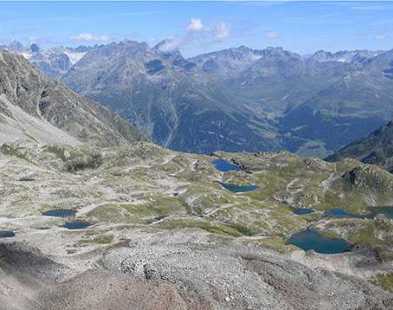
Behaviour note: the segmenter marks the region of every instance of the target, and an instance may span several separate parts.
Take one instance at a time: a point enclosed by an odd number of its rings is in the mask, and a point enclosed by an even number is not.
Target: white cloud
[[[223,22],[220,22],[220,23],[216,25],[213,32],[216,39],[221,40],[225,39],[226,38],[230,35],[230,29],[229,25]]]
[[[280,34],[277,32],[272,31],[268,31],[266,32],[265,33],[265,37],[271,40],[273,40],[279,38]]]
[[[205,46],[211,44],[215,44],[219,41],[221,41],[229,37],[231,32],[230,25],[224,22],[220,22],[215,24],[204,25],[200,19],[192,18],[188,26],[187,27],[187,31],[181,36],[169,38],[159,44],[159,49],[162,51],[169,51],[183,48],[187,46],[194,45]]]
[[[202,19],[192,18],[190,22],[187,27],[187,30],[191,32],[199,32],[203,30],[204,30],[204,26],[201,20]]]
[[[159,50],[166,52],[174,50],[182,46],[184,39],[185,38],[169,38],[159,43]]]
[[[90,33],[81,33],[77,35],[70,38],[77,42],[93,42],[106,43],[110,41],[110,37],[105,35],[98,35]]]

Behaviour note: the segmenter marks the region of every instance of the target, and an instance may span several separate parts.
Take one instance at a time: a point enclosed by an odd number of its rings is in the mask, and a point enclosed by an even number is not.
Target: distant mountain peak
[[[333,62],[354,63],[361,63],[378,55],[384,52],[380,51],[358,50],[346,50],[334,52],[319,50],[313,54],[310,58],[317,61],[322,62],[327,62],[331,61]]]

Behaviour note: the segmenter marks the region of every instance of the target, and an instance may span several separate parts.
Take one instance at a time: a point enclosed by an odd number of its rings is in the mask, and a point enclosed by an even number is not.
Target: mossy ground
[[[287,253],[294,249],[295,247],[286,243],[288,242],[283,238],[279,236],[274,236],[274,235],[271,237],[265,238],[255,241],[255,243],[265,248],[268,248],[283,254]]]
[[[112,234],[101,234],[88,238],[87,238],[80,240],[80,244],[98,244],[103,245],[110,244],[112,243],[114,239],[114,235]]]
[[[192,228],[196,228],[201,229],[214,234],[228,236],[236,237],[247,236],[253,236],[256,232],[251,228],[238,224],[225,224],[207,220],[205,219],[189,218],[184,219],[171,219],[163,222],[159,224],[159,227],[163,229],[168,229],[172,230],[176,229]]]
[[[187,211],[186,206],[182,200],[178,198],[161,195],[149,195],[144,198],[144,202],[132,204],[128,203],[108,204],[100,206],[88,213],[88,217],[99,221],[110,223],[140,223],[138,224],[148,223],[155,219],[159,219],[171,215],[186,215]]]
[[[374,277],[371,281],[374,284],[381,287],[385,290],[392,292],[393,292],[393,273],[388,273],[384,274],[379,274]]]
[[[124,146],[117,149],[101,149],[98,163],[89,165],[91,159],[93,163],[95,151],[87,147],[72,147],[47,146],[41,149],[34,149],[12,146],[8,156],[21,167],[21,171],[27,166],[40,172],[51,166],[52,170],[40,175],[34,183],[23,183],[10,179],[6,185],[8,201],[7,212],[19,215],[32,215],[39,216],[42,211],[58,208],[81,210],[87,208],[85,216],[88,221],[105,225],[114,229],[122,224],[140,228],[174,230],[188,228],[202,229],[217,236],[262,240],[267,246],[283,250],[285,242],[292,233],[322,223],[335,221],[323,217],[324,209],[341,208],[354,213],[364,213],[372,197],[378,194],[370,180],[381,180],[382,187],[390,184],[390,175],[375,169],[364,169],[357,161],[348,161],[334,164],[315,159],[306,159],[286,153],[272,154],[265,153],[251,154],[240,153],[232,154],[222,153],[223,158],[234,159],[246,168],[241,171],[222,173],[216,170],[212,164],[213,157],[175,153],[147,143],[138,143],[132,146]],[[391,241],[380,224],[373,220],[365,220],[359,224],[337,226],[327,230],[356,243],[384,248]],[[232,193],[218,184],[223,181],[240,184],[256,184],[257,190],[246,193]],[[344,175],[357,167],[361,167],[359,174],[364,180],[362,190],[350,184]],[[306,207],[316,209],[314,213],[299,216],[293,213],[292,207]],[[70,173],[64,169],[65,161],[87,162]],[[109,240],[89,238],[89,242],[104,243]],[[389,191],[381,190],[382,195],[389,195]],[[26,201],[33,207],[26,210]],[[9,178],[5,171],[1,177]],[[385,258],[389,253],[384,250]],[[50,191],[46,189],[50,182]],[[341,220],[348,224],[350,220]],[[14,209],[21,210],[18,214]]]

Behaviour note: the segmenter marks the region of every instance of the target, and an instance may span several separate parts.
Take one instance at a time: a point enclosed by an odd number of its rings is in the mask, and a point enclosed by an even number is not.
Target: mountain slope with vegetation
[[[319,51],[312,55],[304,56],[279,48],[253,49],[243,46],[186,58],[177,50],[171,49],[171,40],[164,40],[152,48],[144,43],[129,41],[89,47],[40,49],[37,45],[26,48],[16,42],[3,48],[13,50],[22,55],[46,74],[60,78],[74,90],[102,104],[134,124],[155,142],[176,150],[206,153],[218,150],[235,151],[264,151],[287,150],[303,155],[325,157],[352,142],[369,134],[391,119],[393,112],[393,81],[391,77],[393,57],[392,51],[369,51],[365,50],[343,51],[334,53]]]
[[[278,48],[269,48],[262,50],[254,50],[244,46],[201,55],[186,60],[177,50],[169,51],[163,48],[165,41],[152,48],[143,43],[127,41],[98,47],[87,53],[62,79],[75,90],[104,104],[133,122],[159,144],[178,150],[208,153],[215,150],[240,151],[277,150],[284,149],[304,154],[326,155],[369,133],[382,125],[393,112],[393,99],[391,93],[393,83],[389,76],[391,52],[350,51],[333,54],[320,51],[314,55],[306,57]]]
[[[393,122],[390,122],[374,132],[367,137],[356,141],[341,149],[333,155],[326,158],[330,161],[336,161],[345,158],[355,158],[366,163],[379,165],[385,168],[389,171],[393,171]]]

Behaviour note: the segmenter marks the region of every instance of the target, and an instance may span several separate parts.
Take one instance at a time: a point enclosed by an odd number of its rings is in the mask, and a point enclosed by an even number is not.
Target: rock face
[[[23,57],[4,51],[0,53],[0,143],[15,141],[20,139],[44,143],[61,143],[73,145],[82,142],[87,142],[105,145],[111,145],[139,140],[141,137],[136,130],[119,117],[106,109],[78,95],[59,82],[51,80],[43,75],[37,70]]]
[[[346,157],[358,159],[366,163],[379,165],[390,171],[393,171],[393,122],[390,122],[372,133],[366,138],[356,141],[341,149],[336,153],[328,158],[329,161],[335,161]]]

